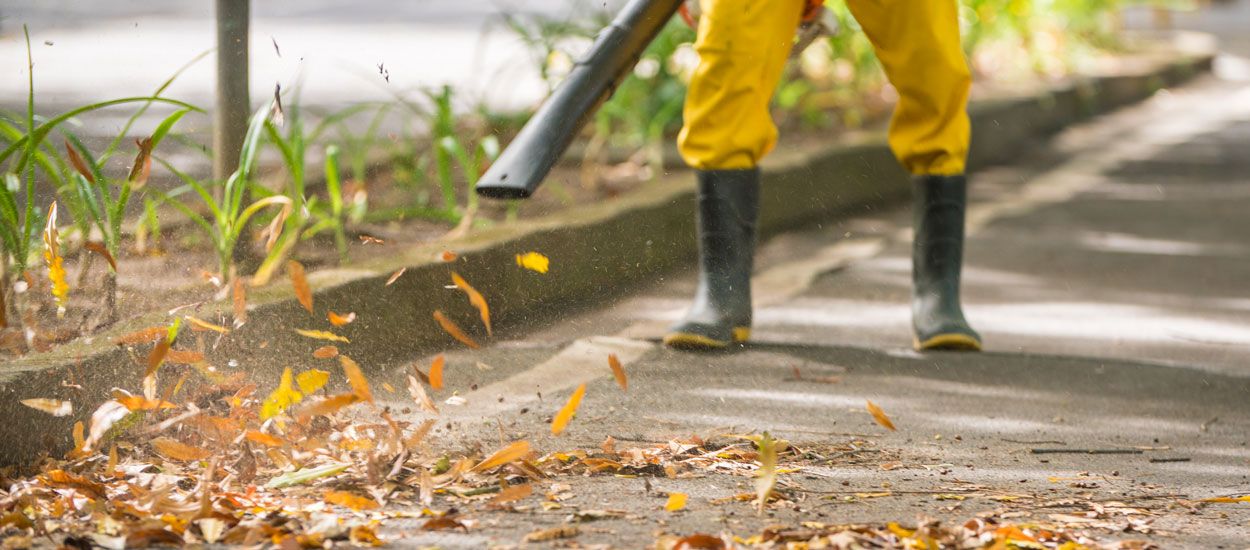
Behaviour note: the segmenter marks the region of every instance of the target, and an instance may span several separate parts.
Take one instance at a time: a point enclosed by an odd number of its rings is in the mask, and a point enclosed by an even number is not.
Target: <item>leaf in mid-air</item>
[[[896,431],[896,428],[890,419],[882,409],[871,401],[866,399],[866,407],[878,424],[892,431]]]
[[[553,435],[558,435],[563,432],[575,414],[585,393],[586,385],[583,383],[575,390],[566,403],[555,416],[552,422],[551,431]]]

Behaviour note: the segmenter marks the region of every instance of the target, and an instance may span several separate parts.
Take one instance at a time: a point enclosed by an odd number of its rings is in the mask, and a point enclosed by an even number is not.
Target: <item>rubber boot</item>
[[[912,306],[914,337],[914,347],[918,350],[955,350],[976,351],[981,349],[981,337],[968,325],[960,306],[960,285],[966,202],[966,178],[962,175],[946,176],[924,175],[913,179],[914,208],[913,275],[913,293]]]
[[[707,350],[724,348],[733,343],[745,342],[749,338],[752,317],[750,283],[756,236],[760,177],[758,169],[699,171],[697,217],[700,271],[694,304],[684,318],[672,327],[663,339],[665,346],[682,349]]]

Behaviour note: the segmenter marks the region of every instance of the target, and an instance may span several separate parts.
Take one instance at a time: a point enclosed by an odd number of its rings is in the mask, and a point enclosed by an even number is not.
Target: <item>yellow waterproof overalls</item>
[[[805,0],[699,0],[702,12],[695,47],[701,59],[689,85],[684,112],[684,126],[678,137],[679,150],[689,166],[702,170],[752,169],[776,145],[777,131],[769,112],[769,102],[781,78],[805,4]],[[971,78],[959,40],[958,6],[956,0],[846,0],[852,13],[870,39],[891,83],[900,95],[889,128],[889,146],[905,168],[913,174],[947,175],[964,173],[970,133],[966,108]]]

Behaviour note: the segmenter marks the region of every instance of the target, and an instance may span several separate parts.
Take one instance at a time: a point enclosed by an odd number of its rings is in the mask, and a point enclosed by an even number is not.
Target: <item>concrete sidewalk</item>
[[[988,342],[981,355],[911,352],[907,299],[910,281],[908,211],[873,212],[818,231],[781,235],[765,244],[756,268],[757,322],[752,344],[729,354],[703,355],[666,351],[655,344],[665,325],[680,314],[695,284],[690,272],[620,302],[479,352],[449,355],[449,387],[471,388],[465,408],[445,407],[458,441],[492,447],[498,430],[533,438],[578,383],[590,382],[586,399],[566,437],[535,440],[543,451],[592,447],[605,438],[661,442],[677,437],[765,431],[808,445],[849,445],[862,450],[791,476],[806,497],[792,508],[757,518],[747,504],[721,505],[713,502],[750,489],[750,479],[722,474],[652,480],[656,490],[690,493],[689,513],[674,517],[643,496],[642,484],[597,476],[574,482],[570,508],[627,509],[633,520],[604,520],[581,543],[653,540],[655,528],[669,533],[719,532],[748,536],[771,524],[797,524],[818,514],[834,523],[912,521],[918,514],[958,524],[985,511],[1044,521],[1056,514],[1085,514],[1092,503],[1125,502],[1137,530],[1103,537],[1152,540],[1166,548],[1244,548],[1250,507],[1240,503],[1187,508],[1194,499],[1250,492],[1250,287],[1250,226],[1244,214],[1250,207],[1250,86],[1208,78],[1065,133],[1015,165],[980,173],[974,179],[965,283],[968,316]],[[428,540],[449,546],[514,541],[537,525],[558,524],[561,517],[500,514],[473,535],[442,535]],[[603,359],[616,352],[631,375],[628,395],[615,388]],[[864,410],[866,398],[884,407],[900,430],[885,433]],[[941,501],[942,493],[979,487],[979,496]],[[889,495],[838,500],[815,496],[857,493]],[[1080,449],[1137,454],[1068,454]],[[1062,453],[1032,454],[1034,448],[1061,449]]]

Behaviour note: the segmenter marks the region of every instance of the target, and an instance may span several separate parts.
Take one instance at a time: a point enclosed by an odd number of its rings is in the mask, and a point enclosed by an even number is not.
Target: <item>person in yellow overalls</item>
[[[697,171],[700,274],[694,306],[663,338],[667,346],[688,349],[717,349],[748,340],[751,326],[750,277],[754,253],[761,159],[775,147],[778,133],[768,108],[794,42],[795,31],[807,10],[820,9],[821,0],[698,0],[701,10],[695,47],[701,59],[690,82],[678,144],[683,159]],[[971,129],[966,110],[971,78],[960,44],[957,0],[844,0],[871,42],[899,98],[889,126],[888,143],[901,164],[914,175],[913,312],[914,346],[918,349],[980,350],[981,338],[964,319],[959,298],[966,196],[965,164]]]

